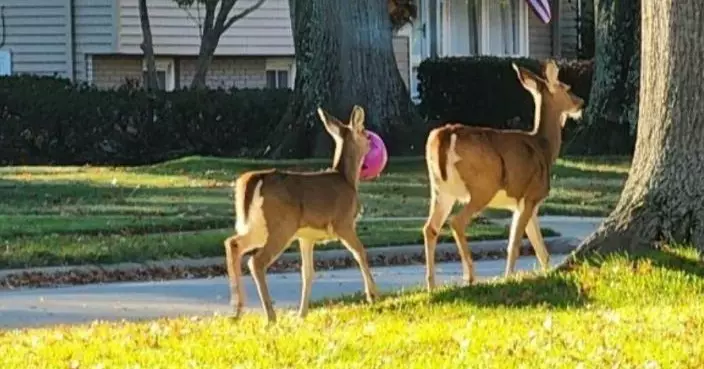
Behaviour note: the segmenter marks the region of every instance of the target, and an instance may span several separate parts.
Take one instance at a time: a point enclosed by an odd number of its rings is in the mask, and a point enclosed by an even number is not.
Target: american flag
[[[548,0],[526,0],[529,5],[533,11],[537,16],[544,23],[549,23],[551,17],[551,13],[550,4]]]

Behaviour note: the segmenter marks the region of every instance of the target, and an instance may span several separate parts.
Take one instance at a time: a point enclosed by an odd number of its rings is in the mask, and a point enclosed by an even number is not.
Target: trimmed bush
[[[508,58],[489,56],[480,57],[450,57],[435,59],[427,59],[420,64],[418,73],[422,112],[431,121],[451,121],[460,122],[464,124],[500,128],[514,128],[531,129],[534,106],[532,98],[528,92],[520,86],[511,62],[542,75],[539,61],[527,58]],[[571,85],[574,92],[587,101],[591,84],[591,62],[574,61],[568,62],[558,62],[560,69],[559,78],[564,82]]]
[[[452,57],[429,59],[422,62],[418,71],[420,97],[422,101],[420,106],[422,114],[435,126],[448,122],[456,122],[468,125],[490,127],[502,129],[519,129],[528,130],[532,128],[534,105],[531,95],[521,87],[511,66],[512,61],[541,75],[540,62],[534,59],[482,56],[478,57]],[[559,79],[570,86],[572,91],[588,104],[593,74],[593,60],[557,60],[560,70]],[[578,144],[571,147],[578,148],[580,152],[570,151],[570,144],[579,140],[587,126],[568,125],[564,134],[565,144],[563,148],[571,154],[586,154],[585,146]],[[609,154],[606,152],[598,152],[590,151],[589,154]]]
[[[101,90],[86,84],[73,84],[63,79],[23,75],[0,78],[0,163],[7,165],[30,164],[144,164],[189,155],[236,156],[250,155],[265,146],[266,138],[286,110],[291,89],[235,89],[158,91],[153,93],[127,86],[112,90]]]

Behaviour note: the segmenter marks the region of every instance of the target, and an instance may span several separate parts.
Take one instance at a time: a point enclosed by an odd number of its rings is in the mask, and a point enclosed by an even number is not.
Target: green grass
[[[163,319],[149,322],[105,323],[0,332],[0,366],[11,368],[96,368],[404,368],[525,368],[538,369],[585,368],[700,368],[704,366],[704,346],[700,343],[704,329],[704,263],[701,256],[691,249],[679,248],[630,257],[620,256],[607,259],[601,265],[585,264],[570,272],[520,276],[467,287],[444,287],[431,295],[415,291],[395,293],[372,305],[359,302],[357,297],[317,304],[305,321],[279,310],[279,323],[267,329],[263,315],[249,313],[237,322],[224,317]]]
[[[232,180],[244,170],[272,167],[302,169],[320,169],[329,165],[329,160],[301,160],[275,161],[188,157],[159,164],[136,167],[0,167],[0,267],[46,265],[103,261],[132,261],[141,255],[152,257],[199,256],[221,254],[221,241],[213,245],[214,234],[223,235],[233,226]],[[613,208],[628,170],[629,158],[569,158],[559,160],[554,170],[551,195],[541,209],[542,214],[606,215]],[[426,217],[428,210],[427,171],[421,158],[392,158],[381,179],[361,184],[365,217]],[[369,236],[366,241],[372,246],[414,242],[419,241],[422,220],[397,225],[408,229],[393,240],[393,232],[374,230],[380,236]],[[143,246],[152,252],[138,253],[137,248],[156,240],[162,240],[158,246]],[[489,238],[505,237],[505,228],[494,228]],[[506,216],[507,212],[487,211],[486,216]],[[177,232],[197,232],[184,237]]]
[[[174,232],[137,234],[115,233],[98,234],[65,232],[45,235],[19,236],[0,242],[0,268],[20,268],[30,266],[76,265],[90,263],[109,264],[123,262],[139,262],[183,258],[198,258],[220,256],[224,254],[223,241],[233,233],[230,229],[215,229],[187,232]],[[363,222],[358,225],[359,236],[367,248],[374,247],[415,244],[422,243],[421,222],[404,220],[400,221],[385,221]],[[492,224],[475,224],[467,229],[471,241],[506,239],[509,234],[508,228]],[[318,250],[344,247],[338,241],[318,246]],[[448,229],[444,229],[439,240],[443,242],[454,242]],[[550,229],[542,229],[544,236],[553,236],[558,234]],[[288,251],[292,252],[298,250],[295,242]]]

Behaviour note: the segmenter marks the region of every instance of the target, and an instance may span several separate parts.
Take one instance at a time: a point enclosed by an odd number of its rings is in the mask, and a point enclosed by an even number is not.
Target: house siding
[[[84,81],[90,81],[90,61],[91,55],[98,54],[108,54],[114,52],[113,42],[117,28],[113,23],[113,16],[116,9],[114,0],[73,0],[74,38],[74,69],[76,79]]]
[[[142,56],[92,56],[92,68],[90,78],[95,86],[106,89],[116,88],[126,83],[128,79],[139,81],[141,84],[142,78]]]
[[[56,75],[62,77],[69,78],[72,70],[69,62],[71,53],[71,49],[69,21],[69,0],[34,0],[30,2],[23,0],[3,0],[2,2],[5,7],[5,20],[6,44],[3,49],[10,50],[12,57],[12,70],[14,74]]]
[[[578,32],[577,27],[578,21],[577,0],[561,0],[560,7],[560,29],[561,37],[560,41],[561,47],[561,56],[565,58],[574,58],[577,56],[578,48]]]
[[[560,0],[559,24],[560,30],[560,57],[569,58],[575,58],[577,54],[578,43],[577,28],[577,0]],[[529,11],[529,30],[530,56],[534,58],[544,58],[556,56],[552,46],[553,36],[551,29],[551,24],[545,24],[531,11]]]
[[[529,44],[530,56],[534,58],[546,58],[551,56],[553,52],[551,26],[548,24],[544,24],[533,12],[529,10]]]
[[[233,24],[222,36],[214,55],[247,55],[270,56],[293,55],[294,51],[288,0],[267,0],[261,7]],[[150,0],[148,4],[150,16],[150,21],[155,53],[163,55],[197,55],[200,43],[199,30],[197,24],[198,11],[195,7],[188,12],[178,7],[173,0]],[[140,45],[142,38],[137,0],[115,0],[119,3],[118,46],[117,52],[125,54],[141,54]],[[253,4],[256,0],[239,0],[234,9],[239,11]],[[202,18],[204,11],[201,5],[200,12]]]
[[[234,86],[241,88],[262,88],[266,86],[266,57],[215,57],[213,60],[206,78],[206,85],[211,88],[216,88],[220,87],[228,89]],[[189,86],[196,72],[197,57],[188,57],[186,58],[180,58],[180,76],[179,80],[181,86]]]
[[[410,42],[409,37],[405,36],[394,36],[393,41],[394,56],[395,56],[397,66],[404,82],[407,88],[409,88],[410,68],[410,57],[409,52]]]

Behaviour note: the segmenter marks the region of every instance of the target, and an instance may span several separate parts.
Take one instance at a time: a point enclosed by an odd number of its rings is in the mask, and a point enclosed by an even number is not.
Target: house
[[[105,88],[120,86],[128,79],[144,80],[145,67],[140,46],[142,37],[137,0],[2,0],[5,10],[6,45],[0,51],[0,73],[28,73],[42,75],[56,75],[79,81],[86,81]],[[411,86],[411,93],[415,96],[415,71],[422,60],[432,55],[446,56],[487,54],[532,56],[537,57],[574,55],[577,43],[576,23],[578,18],[577,0],[554,0],[553,5],[553,21],[547,25],[540,22],[523,0],[419,0],[419,20],[397,32],[393,41],[397,63],[406,84]],[[263,6],[237,22],[222,36],[207,77],[207,84],[212,87],[292,87],[295,76],[294,52],[288,0],[267,0]],[[204,11],[194,8],[189,11],[179,8],[173,0],[149,0],[148,4],[158,73],[162,85],[169,90],[189,84],[195,71],[200,39],[197,24]],[[240,0],[236,9],[243,9],[255,0]]]
[[[412,82],[410,88],[412,96],[417,96],[417,86],[416,69],[423,60],[431,56],[461,56],[482,55],[521,56],[539,58],[553,57],[576,58],[579,45],[578,23],[580,18],[582,0],[550,0],[552,17],[550,24],[544,24],[531,10],[526,0],[418,0],[418,18],[412,26],[405,27],[398,34],[407,35],[411,42],[409,57],[409,78]]]

